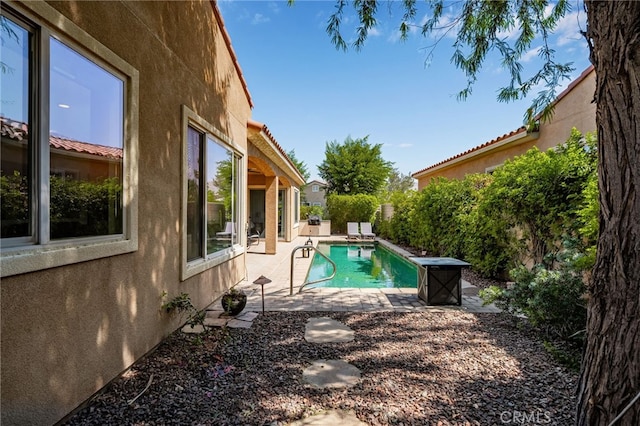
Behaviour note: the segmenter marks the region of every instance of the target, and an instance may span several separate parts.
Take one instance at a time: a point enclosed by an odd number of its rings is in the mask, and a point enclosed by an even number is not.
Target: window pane
[[[187,260],[191,260],[203,257],[202,248],[203,233],[202,196],[202,186],[200,181],[203,175],[201,162],[202,152],[202,135],[189,126],[187,133],[187,224]]]
[[[235,217],[235,199],[233,183],[234,170],[233,153],[219,144],[213,138],[208,138],[207,143],[207,229],[208,236],[207,255],[232,246],[237,238],[237,230],[238,222]]]
[[[124,82],[120,79],[55,39],[50,38],[50,215],[51,239],[118,234],[123,233],[123,195],[122,186],[124,121]]]
[[[29,54],[31,38],[28,31],[2,15],[1,20],[2,42],[2,52],[0,63],[2,74],[0,92],[1,97],[0,110],[1,132],[0,173],[1,238],[23,237],[32,235],[32,204],[31,199],[33,179],[30,161],[33,145],[30,123],[30,70],[31,58]]]

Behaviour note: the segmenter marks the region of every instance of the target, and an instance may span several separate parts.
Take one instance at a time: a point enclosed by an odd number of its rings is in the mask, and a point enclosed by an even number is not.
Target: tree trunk
[[[597,258],[589,288],[586,346],[578,392],[577,425],[608,425],[628,406],[640,391],[640,1],[593,1],[587,0],[587,38],[591,45],[591,60],[594,65],[597,77],[596,87],[598,146],[599,151],[600,233],[597,250]],[[636,400],[616,425],[640,425],[640,400]]]

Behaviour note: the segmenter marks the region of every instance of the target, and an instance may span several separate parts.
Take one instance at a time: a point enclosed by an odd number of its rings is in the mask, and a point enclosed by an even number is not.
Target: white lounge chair
[[[376,234],[372,232],[372,226],[370,222],[360,222],[360,231],[363,238],[364,239],[375,239],[376,235]]]
[[[353,239],[358,240],[362,237],[358,230],[358,223],[356,222],[348,222],[347,225],[347,239],[349,240]]]
[[[225,230],[220,232],[216,232],[216,237],[219,238],[230,238],[234,232],[234,222],[226,222],[225,229]]]

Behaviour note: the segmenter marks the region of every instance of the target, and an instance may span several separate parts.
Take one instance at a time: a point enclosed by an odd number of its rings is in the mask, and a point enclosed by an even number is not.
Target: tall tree
[[[386,191],[390,194],[394,192],[405,192],[414,188],[416,181],[411,177],[410,173],[406,175],[400,172],[397,168],[393,168],[391,171],[387,180]]]
[[[288,152],[287,151],[287,155],[303,177],[306,182],[308,180],[310,176],[310,172],[308,170],[307,164],[303,161],[299,160],[296,156],[295,151],[295,149],[293,149]]]
[[[377,195],[384,185],[392,168],[392,163],[384,160],[381,154],[381,144],[370,145],[367,141],[369,136],[359,139],[352,139],[349,135],[341,145],[335,141],[327,143],[325,149],[325,158],[318,168],[320,176],[327,184],[327,194],[349,195],[362,194]]]
[[[584,425],[640,425],[640,104],[640,1],[606,1],[584,0],[587,19],[586,38],[589,44],[591,61],[597,74],[596,87],[599,185],[600,201],[600,226],[596,263],[588,288],[589,292],[586,346],[579,386],[576,424]],[[552,113],[551,101],[555,96],[555,88],[560,80],[568,76],[572,66],[554,62],[554,52],[547,42],[558,21],[570,9],[569,1],[529,0],[498,1],[466,0],[445,5],[444,0],[429,0],[431,17],[419,28],[423,35],[457,30],[452,61],[467,75],[468,85],[459,94],[461,99],[469,95],[488,52],[496,50],[500,55],[511,77],[510,83],[499,92],[498,100],[506,101],[525,96],[538,85],[547,87],[535,100],[525,117],[530,120],[542,110],[544,119]],[[362,48],[370,30],[375,27],[379,0],[353,0],[359,24],[353,48]],[[544,41],[539,55],[544,61],[542,68],[528,80],[522,78],[521,58],[537,35]],[[340,27],[347,0],[337,0],[335,13],[329,18],[327,30],[334,44],[343,49],[349,47],[342,36]],[[417,12],[417,0],[404,0],[401,5],[404,12],[398,28],[405,39],[413,26]],[[519,31],[515,43],[510,44],[500,35],[513,30]],[[446,5],[456,9],[457,16],[447,20],[442,19]]]

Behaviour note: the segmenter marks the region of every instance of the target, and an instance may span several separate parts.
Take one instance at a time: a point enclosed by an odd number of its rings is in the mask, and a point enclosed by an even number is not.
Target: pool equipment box
[[[461,305],[462,300],[461,289],[461,272],[462,268],[472,266],[468,263],[454,258],[446,257],[411,257],[408,259],[418,265],[418,297],[423,300],[429,305]]]

